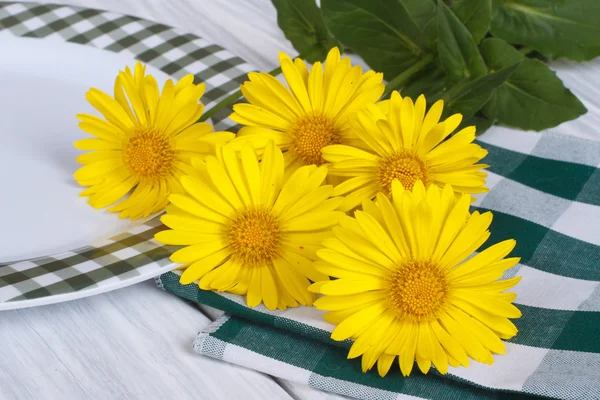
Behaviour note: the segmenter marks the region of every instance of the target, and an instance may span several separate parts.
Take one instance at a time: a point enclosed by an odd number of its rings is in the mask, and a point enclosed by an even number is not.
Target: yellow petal
[[[97,89],[93,88],[86,93],[86,98],[90,104],[104,115],[109,122],[126,132],[130,131],[134,126],[134,120],[133,122],[117,101],[105,93]]]
[[[276,310],[278,303],[278,293],[276,284],[273,276],[273,272],[269,266],[265,266],[261,272],[261,287],[263,302],[266,307],[271,310]]]
[[[428,361],[432,359],[434,354],[434,350],[432,334],[430,327],[428,322],[422,322],[418,324],[418,337],[417,342],[416,353],[417,357]]]
[[[274,269],[278,278],[278,281],[281,282],[284,287],[291,296],[301,304],[305,306],[311,306],[314,300],[314,295],[308,289],[310,282],[307,278],[294,271],[287,261],[286,261],[281,258],[277,258],[273,260]]]
[[[293,61],[296,68],[300,74],[304,82],[305,87],[308,83],[308,77],[309,73],[305,61],[300,58],[295,58]]]
[[[281,65],[282,72],[288,85],[296,98],[306,113],[310,113],[312,110],[305,82],[301,74],[288,56],[283,53],[279,53],[279,58]]]
[[[270,208],[274,203],[281,188],[284,170],[284,162],[282,152],[276,147],[274,142],[272,140],[266,147],[260,166],[260,180],[262,184],[261,196],[260,203]]]
[[[380,302],[364,309],[350,316],[343,321],[335,328],[331,334],[331,339],[338,341],[342,341],[354,336],[359,331],[373,322],[387,309],[384,303]]]
[[[321,62],[315,62],[313,65],[308,78],[308,92],[309,98],[314,111],[323,111],[323,70]]]
[[[305,189],[310,172],[314,168],[311,166],[306,166],[297,169],[285,182],[273,207],[273,213],[280,213],[288,207],[294,204],[304,193],[303,188]]]
[[[283,131],[288,131],[292,126],[291,122],[286,120],[276,114],[252,104],[240,103],[233,106],[234,112],[229,118],[236,122],[245,125],[272,128]]]
[[[434,350],[434,354],[432,360],[433,363],[439,373],[444,374],[448,373],[448,357],[445,351],[440,343],[432,332],[432,341]]]
[[[400,366],[401,372],[404,376],[408,376],[411,372],[414,365],[416,355],[415,355],[418,338],[418,325],[410,323],[406,332],[406,338],[403,344],[402,348],[399,353]]]
[[[469,364],[469,360],[467,354],[464,349],[457,340],[453,337],[441,326],[437,320],[430,321],[431,328],[440,344],[441,344],[447,353],[461,365],[467,367]]]
[[[243,205],[223,165],[217,161],[216,157],[209,156],[206,160],[207,170],[213,185],[214,185],[223,196],[234,208],[238,209],[242,207]]]
[[[319,290],[321,294],[328,295],[345,295],[361,293],[369,291],[386,289],[389,284],[385,281],[380,279],[369,277],[364,277],[360,279],[349,279],[343,278],[328,282],[321,285]]]
[[[281,97],[277,92],[272,90],[261,78],[254,75],[257,73],[250,73],[251,81],[248,81],[241,85],[240,89],[243,95],[248,102],[265,109],[283,119],[293,123],[301,112],[300,108],[295,99],[287,91],[280,82],[276,82],[281,86],[285,94]]]
[[[462,228],[460,232],[439,261],[440,266],[445,267],[452,267],[469,256],[475,251],[487,240],[488,236],[487,230],[492,222],[492,214],[489,212],[482,214],[475,212],[468,218],[466,223]]]
[[[200,280],[199,284],[202,288],[206,287],[210,287],[210,289],[220,291],[230,291],[238,282],[238,277],[242,271],[246,270],[245,266],[241,266],[239,262],[233,258],[231,258],[218,268],[208,273]]]
[[[410,250],[398,219],[398,216],[394,208],[387,197],[381,193],[377,193],[377,203],[382,213],[383,219],[388,233],[389,233],[402,257],[405,258],[409,256]]]
[[[257,157],[253,147],[247,146],[242,149],[241,154],[242,166],[248,186],[249,191],[251,196],[252,204],[259,205],[261,200],[261,180]]]
[[[262,301],[262,297],[261,284],[262,280],[261,276],[263,272],[261,267],[252,267],[252,273],[250,281],[246,298],[247,305],[250,307],[255,307],[259,305]]]
[[[325,146],[322,150],[323,157],[326,161],[335,163],[341,161],[359,159],[364,159],[376,162],[379,160],[379,157],[373,154],[357,148],[351,146],[343,145],[328,145],[330,146]]]
[[[74,147],[80,150],[121,150],[123,144],[115,142],[111,142],[101,139],[91,138],[79,140],[74,143]]]
[[[353,95],[358,90],[358,83],[362,75],[362,69],[358,64],[347,71],[347,73],[342,76],[342,80],[339,87],[336,91],[336,96],[325,107],[325,114],[333,116],[339,116],[341,112],[345,109]]]
[[[130,192],[133,187],[138,184],[139,180],[135,177],[129,177],[128,179],[116,185],[104,192],[98,193],[90,198],[90,203],[96,208],[103,208],[108,206],[114,203]]]
[[[449,308],[448,313],[458,322],[464,326],[485,347],[491,351],[498,354],[505,354],[505,345],[494,332],[484,325],[464,312],[456,308]]]
[[[198,285],[202,290],[212,290],[225,291],[233,287],[236,283],[238,274],[240,270],[240,266],[235,262],[233,258],[228,259],[214,269],[208,272],[199,280]]]
[[[308,193],[285,211],[280,214],[280,218],[287,220],[291,220],[304,214],[316,209],[328,199],[334,189],[330,186],[323,186],[313,191]]]
[[[431,107],[427,113],[425,117],[421,126],[421,133],[419,137],[422,141],[427,137],[430,130],[436,125],[437,125],[442,114],[444,105],[444,100],[437,100]]]
[[[352,252],[349,256],[363,260],[380,268],[383,270],[391,270],[395,264],[393,260],[383,253],[362,235],[358,234],[347,228],[339,228],[335,227],[333,231],[336,237],[345,245],[350,248]]]
[[[119,168],[123,167],[123,163],[120,158],[116,159],[108,159],[90,164],[84,166],[80,168],[75,172],[74,177],[76,180],[81,181],[89,180],[98,178],[110,173],[115,170]]]
[[[305,231],[327,229],[338,224],[339,219],[343,216],[343,213],[334,211],[335,212],[308,212],[300,215],[282,224],[281,229],[286,232],[301,232]]]
[[[180,263],[196,261],[197,260],[205,257],[225,248],[229,244],[224,240],[218,237],[218,239],[188,246],[174,252],[170,257],[171,261]]]
[[[226,217],[204,206],[196,201],[192,198],[186,195],[177,194],[173,194],[169,196],[169,201],[182,210],[200,218],[222,224],[225,224],[229,222],[229,218]]]
[[[223,196],[206,183],[197,178],[190,176],[183,176],[181,179],[181,184],[190,195],[200,203],[209,208],[225,216],[231,217],[235,211],[235,208],[223,198]]]
[[[135,83],[132,76],[124,72],[120,72],[118,79],[123,87],[128,98],[129,103],[133,110],[137,120],[141,125],[147,125],[147,109],[143,103],[141,95],[140,86]]]
[[[313,262],[305,257],[294,252],[290,251],[283,246],[280,250],[280,256],[290,264],[297,272],[313,281],[324,281],[328,279],[328,276],[316,270],[313,265]]]
[[[466,327],[461,325],[445,312],[440,315],[440,320],[451,336],[456,339],[465,350],[468,355],[475,360],[484,363],[489,364],[493,364],[493,358],[490,352],[468,331]]]
[[[180,278],[180,282],[183,284],[189,284],[201,278],[219,265],[220,265],[231,255],[231,251],[229,248],[225,248],[220,250],[194,262],[186,269]]]
[[[326,90],[328,88],[333,74],[340,60],[340,53],[338,47],[333,47],[328,53],[325,62],[325,67],[323,81],[323,85]]]
[[[394,360],[395,360],[396,356],[391,355],[387,354],[382,354],[381,356],[380,354],[377,364],[379,376],[384,377],[388,373]]]
[[[220,148],[222,158],[229,177],[239,197],[244,205],[248,206],[252,204],[250,193],[247,187],[245,178],[243,172],[244,170],[240,164],[239,156],[229,147]]]
[[[445,222],[432,258],[433,260],[438,261],[445,253],[460,231],[468,217],[468,211],[470,203],[470,196],[466,195],[462,195],[450,212]]]
[[[400,123],[402,135],[403,143],[406,148],[411,148],[413,143],[413,138],[415,133],[414,129],[415,125],[415,118],[414,113],[415,113],[413,101],[410,97],[406,96],[403,100],[401,108],[401,116]]]
[[[328,249],[321,249],[316,252],[319,258],[332,266],[328,267],[323,264],[318,264],[318,266],[322,266],[322,271],[331,274],[331,276],[337,277],[363,275],[385,278],[389,275],[389,271],[386,269],[366,261],[362,260],[357,257],[350,256]],[[330,245],[328,241],[326,245]],[[338,274],[338,270],[342,272]],[[348,271],[345,273],[342,271]]]
[[[296,116],[304,115],[304,112],[297,100],[283,84],[279,80],[267,73],[250,73],[249,76],[253,81],[260,81],[265,88],[270,91],[278,98],[281,105],[286,107]],[[259,94],[262,94],[265,90],[264,88]]]
[[[356,211],[355,217],[361,229],[365,236],[365,238],[375,245],[380,251],[397,264],[402,262],[403,258],[392,240],[387,233],[375,219],[372,215],[362,211]]]
[[[189,245],[201,243],[209,241],[213,241],[217,239],[217,235],[197,232],[192,231],[170,230],[164,230],[156,233],[154,237],[158,242],[169,245]]]
[[[186,213],[183,215],[168,214],[161,217],[161,222],[170,228],[177,230],[192,231],[209,234],[222,234],[224,231],[224,225],[195,217]]]
[[[76,117],[82,121],[77,126],[84,131],[101,139],[113,142],[121,142],[123,139],[124,133],[121,129],[107,121],[96,116],[87,114],[77,114]]]
[[[477,287],[491,283],[502,277],[504,273],[507,269],[511,268],[519,262],[520,258],[509,258],[498,261],[488,265],[482,270],[479,273],[467,275],[463,277],[454,279],[453,282],[453,286],[458,287]]]
[[[358,306],[377,301],[381,301],[388,295],[383,291],[370,291],[365,293],[337,296],[324,296],[317,299],[314,303],[315,307],[320,310],[339,310]]]
[[[427,374],[429,372],[431,365],[431,360],[422,358],[417,355],[416,358],[417,364],[419,368],[419,369],[423,374]]]
[[[364,354],[367,350],[371,350],[369,355],[363,358],[367,365],[363,365],[363,372],[371,368],[379,354],[372,350],[376,350],[375,347],[386,347],[384,346],[379,346],[380,342],[389,340],[390,326],[393,322],[395,318],[395,314],[392,310],[387,310],[375,321],[371,324],[366,326],[361,332],[357,333],[356,338],[348,353],[348,359],[352,359]],[[371,360],[366,360],[367,358],[371,358]]]
[[[491,264],[501,260],[511,252],[516,245],[516,241],[513,238],[493,245],[484,250],[451,270],[448,274],[448,279],[453,280],[463,278],[480,270]]]

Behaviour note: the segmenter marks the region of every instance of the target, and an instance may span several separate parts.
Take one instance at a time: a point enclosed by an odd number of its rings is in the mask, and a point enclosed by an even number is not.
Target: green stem
[[[521,47],[523,48],[519,49],[519,52],[526,56],[535,50],[529,47]]]
[[[410,67],[398,75],[387,84],[384,94],[382,98],[388,98],[393,91],[402,88],[414,75],[420,71],[430,63],[433,59],[433,54],[428,54],[422,58]]]
[[[228,106],[232,104],[242,96],[241,90],[237,90],[237,91],[228,96],[223,99],[210,109],[204,113],[201,117],[199,121],[202,122],[206,121],[218,112]],[[275,76],[281,73],[281,67],[278,67],[269,72],[269,74]]]

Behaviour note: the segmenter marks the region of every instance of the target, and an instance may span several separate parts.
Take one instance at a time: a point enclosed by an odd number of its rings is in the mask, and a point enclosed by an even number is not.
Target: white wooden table
[[[192,343],[197,333],[220,313],[215,310],[199,310],[194,306],[157,288],[152,280],[120,290],[76,301],[36,308],[1,312],[0,320],[0,400],[71,399],[181,400],[192,399],[343,399],[306,386],[277,380],[258,372],[197,355],[192,349]],[[261,69],[270,70],[276,66],[278,51],[296,54],[277,26],[275,10],[268,0],[37,0],[42,3],[60,3],[102,9],[136,16],[187,30],[222,46]]]
[[[288,399],[309,400],[338,399],[342,397],[321,392],[303,385],[277,380],[257,372],[196,355],[192,350],[192,343],[197,332],[209,324],[219,312],[204,308],[203,313],[191,305],[156,288],[153,280],[110,293],[72,302],[30,309],[2,312],[0,320],[0,400],[27,399],[128,399],[160,400],[167,399]],[[276,12],[268,0],[37,0],[43,3],[61,3],[108,10],[137,16],[187,30],[222,46],[260,69],[271,70],[277,65],[278,51],[297,54],[276,25]],[[596,105],[599,84],[589,85],[600,77],[600,60],[582,66],[566,63],[558,64],[560,77],[588,105],[589,113],[585,117],[555,129],[563,133],[600,140],[600,110]]]

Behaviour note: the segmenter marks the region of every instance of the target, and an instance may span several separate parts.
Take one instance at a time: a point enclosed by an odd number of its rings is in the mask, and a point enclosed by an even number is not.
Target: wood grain
[[[109,293],[80,300],[42,307],[2,312],[0,328],[0,399],[231,399],[240,398],[261,400],[265,398],[288,399],[293,398],[271,378],[258,372],[197,355],[192,349],[192,342],[199,330],[210,323],[209,319],[194,306],[157,288],[152,280]]]

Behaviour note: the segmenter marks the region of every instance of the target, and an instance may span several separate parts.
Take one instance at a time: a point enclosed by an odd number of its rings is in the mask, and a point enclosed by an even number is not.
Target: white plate
[[[75,141],[90,136],[78,128],[77,113],[99,114],[86,102],[85,94],[91,86],[112,94],[115,76],[128,64],[131,68],[137,60],[142,60],[161,86],[169,78],[176,80],[191,72],[208,85],[202,102],[209,103],[236,89],[248,70],[246,64],[226,51],[202,39],[160,24],[114,13],[67,6],[0,2],[0,122],[0,165],[2,225],[0,239],[0,310],[33,306],[74,299],[112,290],[148,279],[172,269],[175,265],[167,260],[174,247],[161,245],[153,240],[154,234],[163,228],[157,219],[133,223],[119,219],[117,214],[95,210],[78,194],[83,189],[72,178],[79,165],[75,159],[81,152],[72,147]],[[213,119],[223,130],[229,126],[223,116]]]
[[[79,166],[75,159],[82,152],[74,148],[73,142],[90,136],[78,128],[77,113],[99,114],[85,101],[85,93],[93,86],[111,94],[116,73],[126,65],[133,66],[136,60],[129,56],[66,42],[56,37],[45,40],[15,37],[7,32],[0,36],[0,52],[4,61],[0,64],[0,120],[2,124],[2,144],[0,148],[0,167],[4,196],[0,196],[0,208],[3,212],[3,234],[0,243],[0,263],[33,258],[81,247],[101,239],[107,238],[125,230],[131,225],[129,220],[120,220],[116,214],[101,210],[96,210],[87,204],[87,198],[79,197],[79,192],[84,189],[75,182],[73,174]],[[150,66],[147,71],[153,74],[161,85],[169,76]]]

